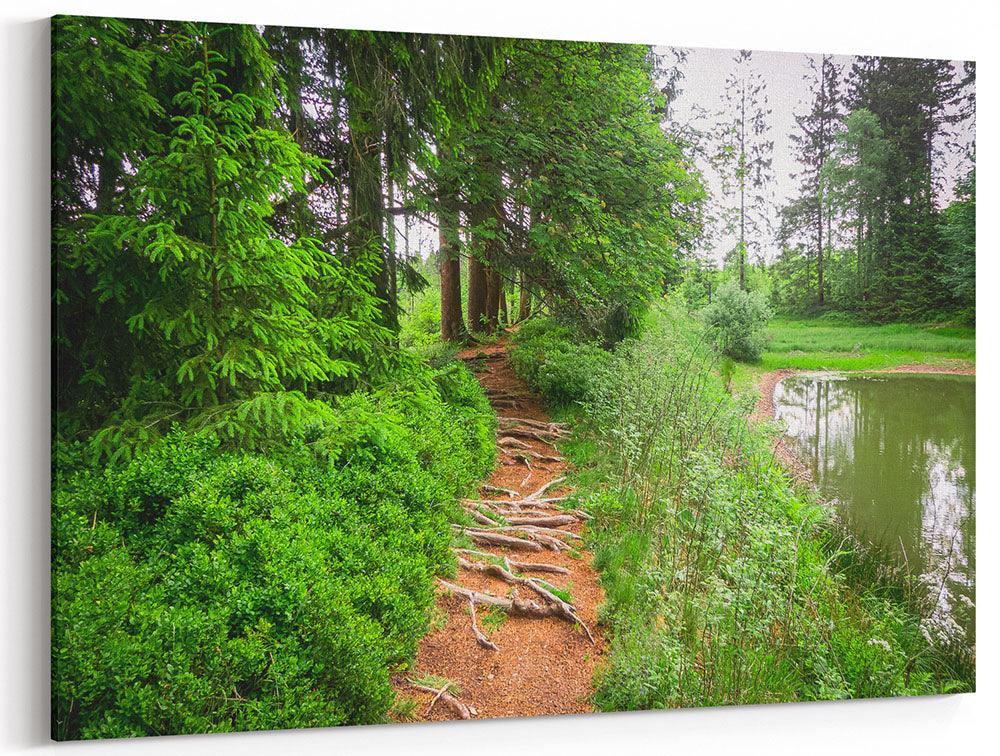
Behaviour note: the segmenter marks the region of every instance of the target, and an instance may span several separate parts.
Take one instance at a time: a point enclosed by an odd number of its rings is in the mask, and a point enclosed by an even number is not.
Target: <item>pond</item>
[[[964,376],[900,374],[871,375],[808,374],[789,377],[777,385],[774,397],[776,419],[785,426],[792,448],[810,468],[822,496],[835,505],[843,522],[860,540],[874,545],[884,558],[919,575],[929,608],[927,630],[975,646],[975,378]]]

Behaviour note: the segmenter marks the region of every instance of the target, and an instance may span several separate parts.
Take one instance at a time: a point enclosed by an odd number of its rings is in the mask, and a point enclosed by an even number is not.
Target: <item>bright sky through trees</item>
[[[809,109],[810,84],[805,78],[809,73],[809,57],[819,57],[801,53],[753,51],[753,67],[763,75],[771,109],[775,205],[770,210],[773,226],[777,230],[779,210],[797,195],[800,181],[790,176],[801,170],[790,135],[797,130],[795,116]],[[682,48],[687,57],[680,65],[683,76],[679,86],[679,94],[672,106],[671,118],[674,122],[702,130],[713,124],[715,113],[724,107],[725,82],[732,68],[735,49]],[[948,148],[935,167],[935,172],[944,182],[939,200],[947,205],[954,197],[955,183],[969,172],[971,165],[967,152],[975,137],[975,119],[959,126],[958,148]],[[735,237],[716,235],[705,238],[702,253],[719,263],[735,243]],[[719,195],[722,179],[709,169],[705,161],[700,161],[706,185],[711,195]],[[857,57],[847,55],[833,55],[833,62],[847,72]],[[666,68],[674,65],[670,47],[656,47]],[[955,62],[956,76],[961,76],[961,62]],[[768,260],[777,253],[777,245],[773,245]]]

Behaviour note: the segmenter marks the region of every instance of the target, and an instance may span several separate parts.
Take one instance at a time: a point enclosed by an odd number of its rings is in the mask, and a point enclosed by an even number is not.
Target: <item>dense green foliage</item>
[[[442,162],[438,182],[455,186],[452,205],[467,208],[470,242],[467,254],[504,277],[518,273],[529,289],[587,333],[613,342],[626,334],[648,302],[676,272],[678,252],[690,244],[698,230],[697,209],[704,192],[687,155],[662,131],[656,111],[665,101],[653,85],[654,55],[644,46],[516,40],[502,82],[493,95],[494,107],[455,138],[463,146]],[[470,309],[470,329],[477,315]]]
[[[726,282],[718,289],[713,300],[704,310],[704,319],[709,336],[720,353],[737,360],[753,362],[759,358],[766,345],[765,329],[770,315],[770,310],[763,296],[757,292],[745,291],[732,282]]]
[[[966,689],[973,685],[971,674],[926,643],[915,607],[903,600],[898,586],[873,579],[861,551],[853,551],[826,509],[795,491],[773,458],[768,434],[747,424],[747,407],[729,397],[715,373],[696,324],[672,308],[652,319],[642,336],[619,347],[593,386],[580,418],[586,429],[565,447],[577,464],[578,500],[596,516],[589,532],[607,599],[603,617],[613,630],[610,660],[598,676],[597,704],[611,710],[917,694]]]
[[[955,155],[953,142],[960,131],[975,128],[975,66],[970,63],[958,66],[949,61],[862,57],[846,73],[824,56],[821,67],[814,66],[814,99],[810,111],[799,119],[798,141],[803,172],[802,193],[782,210],[781,250],[771,266],[773,302],[783,311],[803,314],[830,307],[880,321],[956,317],[974,321],[974,220],[974,139],[965,155]],[[945,195],[942,166],[951,169],[960,158],[972,172],[958,184],[953,198]]]
[[[57,447],[60,474],[54,499],[54,730],[58,738],[111,737],[381,722],[393,699],[388,671],[409,660],[427,627],[434,573],[450,567],[450,523],[457,497],[493,466],[493,414],[470,372],[453,363],[432,375],[411,375],[406,384],[341,399],[272,454],[222,450],[217,435],[175,430],[124,465],[91,466],[82,459],[80,447]]]
[[[389,670],[408,661],[426,624],[434,572],[449,568],[451,503],[491,468],[495,452],[490,410],[479,387],[433,332],[461,338],[462,281],[478,297],[470,327],[488,333],[541,305],[591,340],[579,351],[550,354],[531,382],[565,403],[587,396],[576,367],[581,356],[598,366],[606,355],[596,343],[620,340],[675,272],[681,249],[696,236],[702,188],[686,154],[659,126],[665,97],[655,87],[656,58],[649,47],[72,17],[53,20],[53,243],[55,396],[53,729],[62,738],[380,722],[390,704]],[[398,228],[436,216],[441,233],[438,261],[419,260]],[[399,322],[406,291],[415,311]]]
[[[421,355],[397,345],[383,247],[365,229],[360,201],[370,163],[348,175],[355,217],[345,223],[341,204],[308,200],[338,179],[339,159],[294,127],[312,61],[293,71],[288,56],[309,48],[303,37],[246,26],[62,17],[53,20],[53,224],[55,396],[53,498],[53,733],[60,739],[382,722],[393,699],[389,671],[409,662],[427,625],[434,573],[452,568],[449,548],[456,500],[491,470],[495,458],[493,414],[477,381],[448,354]],[[427,140],[476,108],[468,86],[490,79],[493,63],[452,41],[411,69],[408,122],[423,141],[408,148],[426,153]],[[365,53],[397,66],[436,39],[336,32],[324,38],[331,56]],[[354,102],[349,121],[355,132],[366,130],[380,80],[349,87]]]
[[[737,270],[714,271],[693,256],[707,220],[696,136],[668,121],[681,75],[649,46],[71,17],[53,19],[53,733],[62,739],[384,722],[394,697],[389,675],[409,664],[428,623],[435,574],[449,571],[456,505],[495,462],[495,419],[478,381],[454,358],[461,343],[490,341],[515,322],[513,368],[557,411],[584,419],[587,429],[571,443],[608,601],[613,658],[598,682],[601,707],[624,708],[930,692],[970,684],[924,646],[911,606],[861,576],[822,511],[793,491],[768,455],[768,445],[714,375],[707,349],[746,361],[761,357],[770,302],[786,312],[833,306],[867,319],[975,315],[975,170],[942,210],[933,166],[935,135],[969,117],[971,67],[962,81],[943,63],[860,58],[841,97],[838,68],[820,65],[816,105],[801,122],[807,173],[776,263],[760,267],[772,146],[764,85],[741,50],[727,84],[731,111],[712,156],[727,178],[729,231],[739,236]],[[760,364],[802,349],[842,366],[904,343],[947,357],[975,353],[966,329],[877,330],[832,321],[828,332],[781,321]],[[673,311],[648,310],[675,286],[691,310],[703,309],[705,332]],[[438,235],[434,250],[411,249],[414,223]]]
[[[560,325],[550,319],[536,319],[523,325],[513,338],[515,348],[511,355],[511,362],[518,375],[526,380],[530,386],[541,394],[552,407],[557,408],[578,404],[587,399],[602,369],[607,363],[609,355],[594,342],[577,339],[570,328]]]

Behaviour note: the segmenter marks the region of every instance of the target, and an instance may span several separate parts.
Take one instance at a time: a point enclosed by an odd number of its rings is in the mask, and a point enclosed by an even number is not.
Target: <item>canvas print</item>
[[[960,61],[170,21],[60,16],[52,20],[52,262],[53,266],[52,737],[67,740],[494,718],[973,692],[975,688],[975,64]]]

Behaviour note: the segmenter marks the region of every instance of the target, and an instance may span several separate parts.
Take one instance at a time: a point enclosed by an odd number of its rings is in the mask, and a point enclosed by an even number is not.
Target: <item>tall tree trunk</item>
[[[382,302],[381,308],[383,324],[395,331],[398,327],[396,308],[391,300],[389,285],[389,273],[384,242],[384,211],[382,152],[384,133],[379,122],[379,114],[373,105],[375,85],[373,74],[377,63],[368,56],[360,53],[356,56],[349,56],[347,70],[348,79],[352,85],[347,91],[349,141],[348,160],[348,209],[351,230],[348,236],[348,245],[352,258],[372,254],[377,257],[380,266],[373,277],[376,295]]]
[[[466,335],[462,317],[461,268],[457,246],[457,218],[452,212],[441,212],[439,219],[439,262],[441,297],[441,336],[444,341],[461,341]]]
[[[821,192],[818,198],[817,215],[817,274],[818,284],[817,303],[821,308],[824,304],[824,259],[823,236],[823,219],[821,210],[822,206],[822,196]]]
[[[506,288],[502,280],[501,281],[499,287],[499,321],[500,325],[505,326],[509,324],[509,318],[506,294]]]
[[[499,322],[499,313],[501,290],[501,284],[499,274],[492,266],[488,266],[486,272],[486,325],[485,329],[487,333],[492,334],[497,333]]]
[[[531,295],[526,285],[526,280],[524,272],[520,270],[519,275],[519,295],[518,322],[523,321],[530,317],[531,311]]]
[[[741,91],[740,134],[739,176],[740,208],[740,229],[738,253],[738,262],[739,284],[740,289],[746,291],[745,261],[746,257],[746,237],[745,233],[746,221],[745,196],[746,184],[746,137],[745,133],[746,125],[746,94],[744,85]]]
[[[486,244],[484,240],[472,238],[470,245],[474,252],[469,255],[467,305],[469,331],[485,331],[487,304],[487,268],[481,257],[484,256]],[[470,225],[476,227],[484,222],[488,214],[488,209],[481,203],[472,208],[470,220]]]

